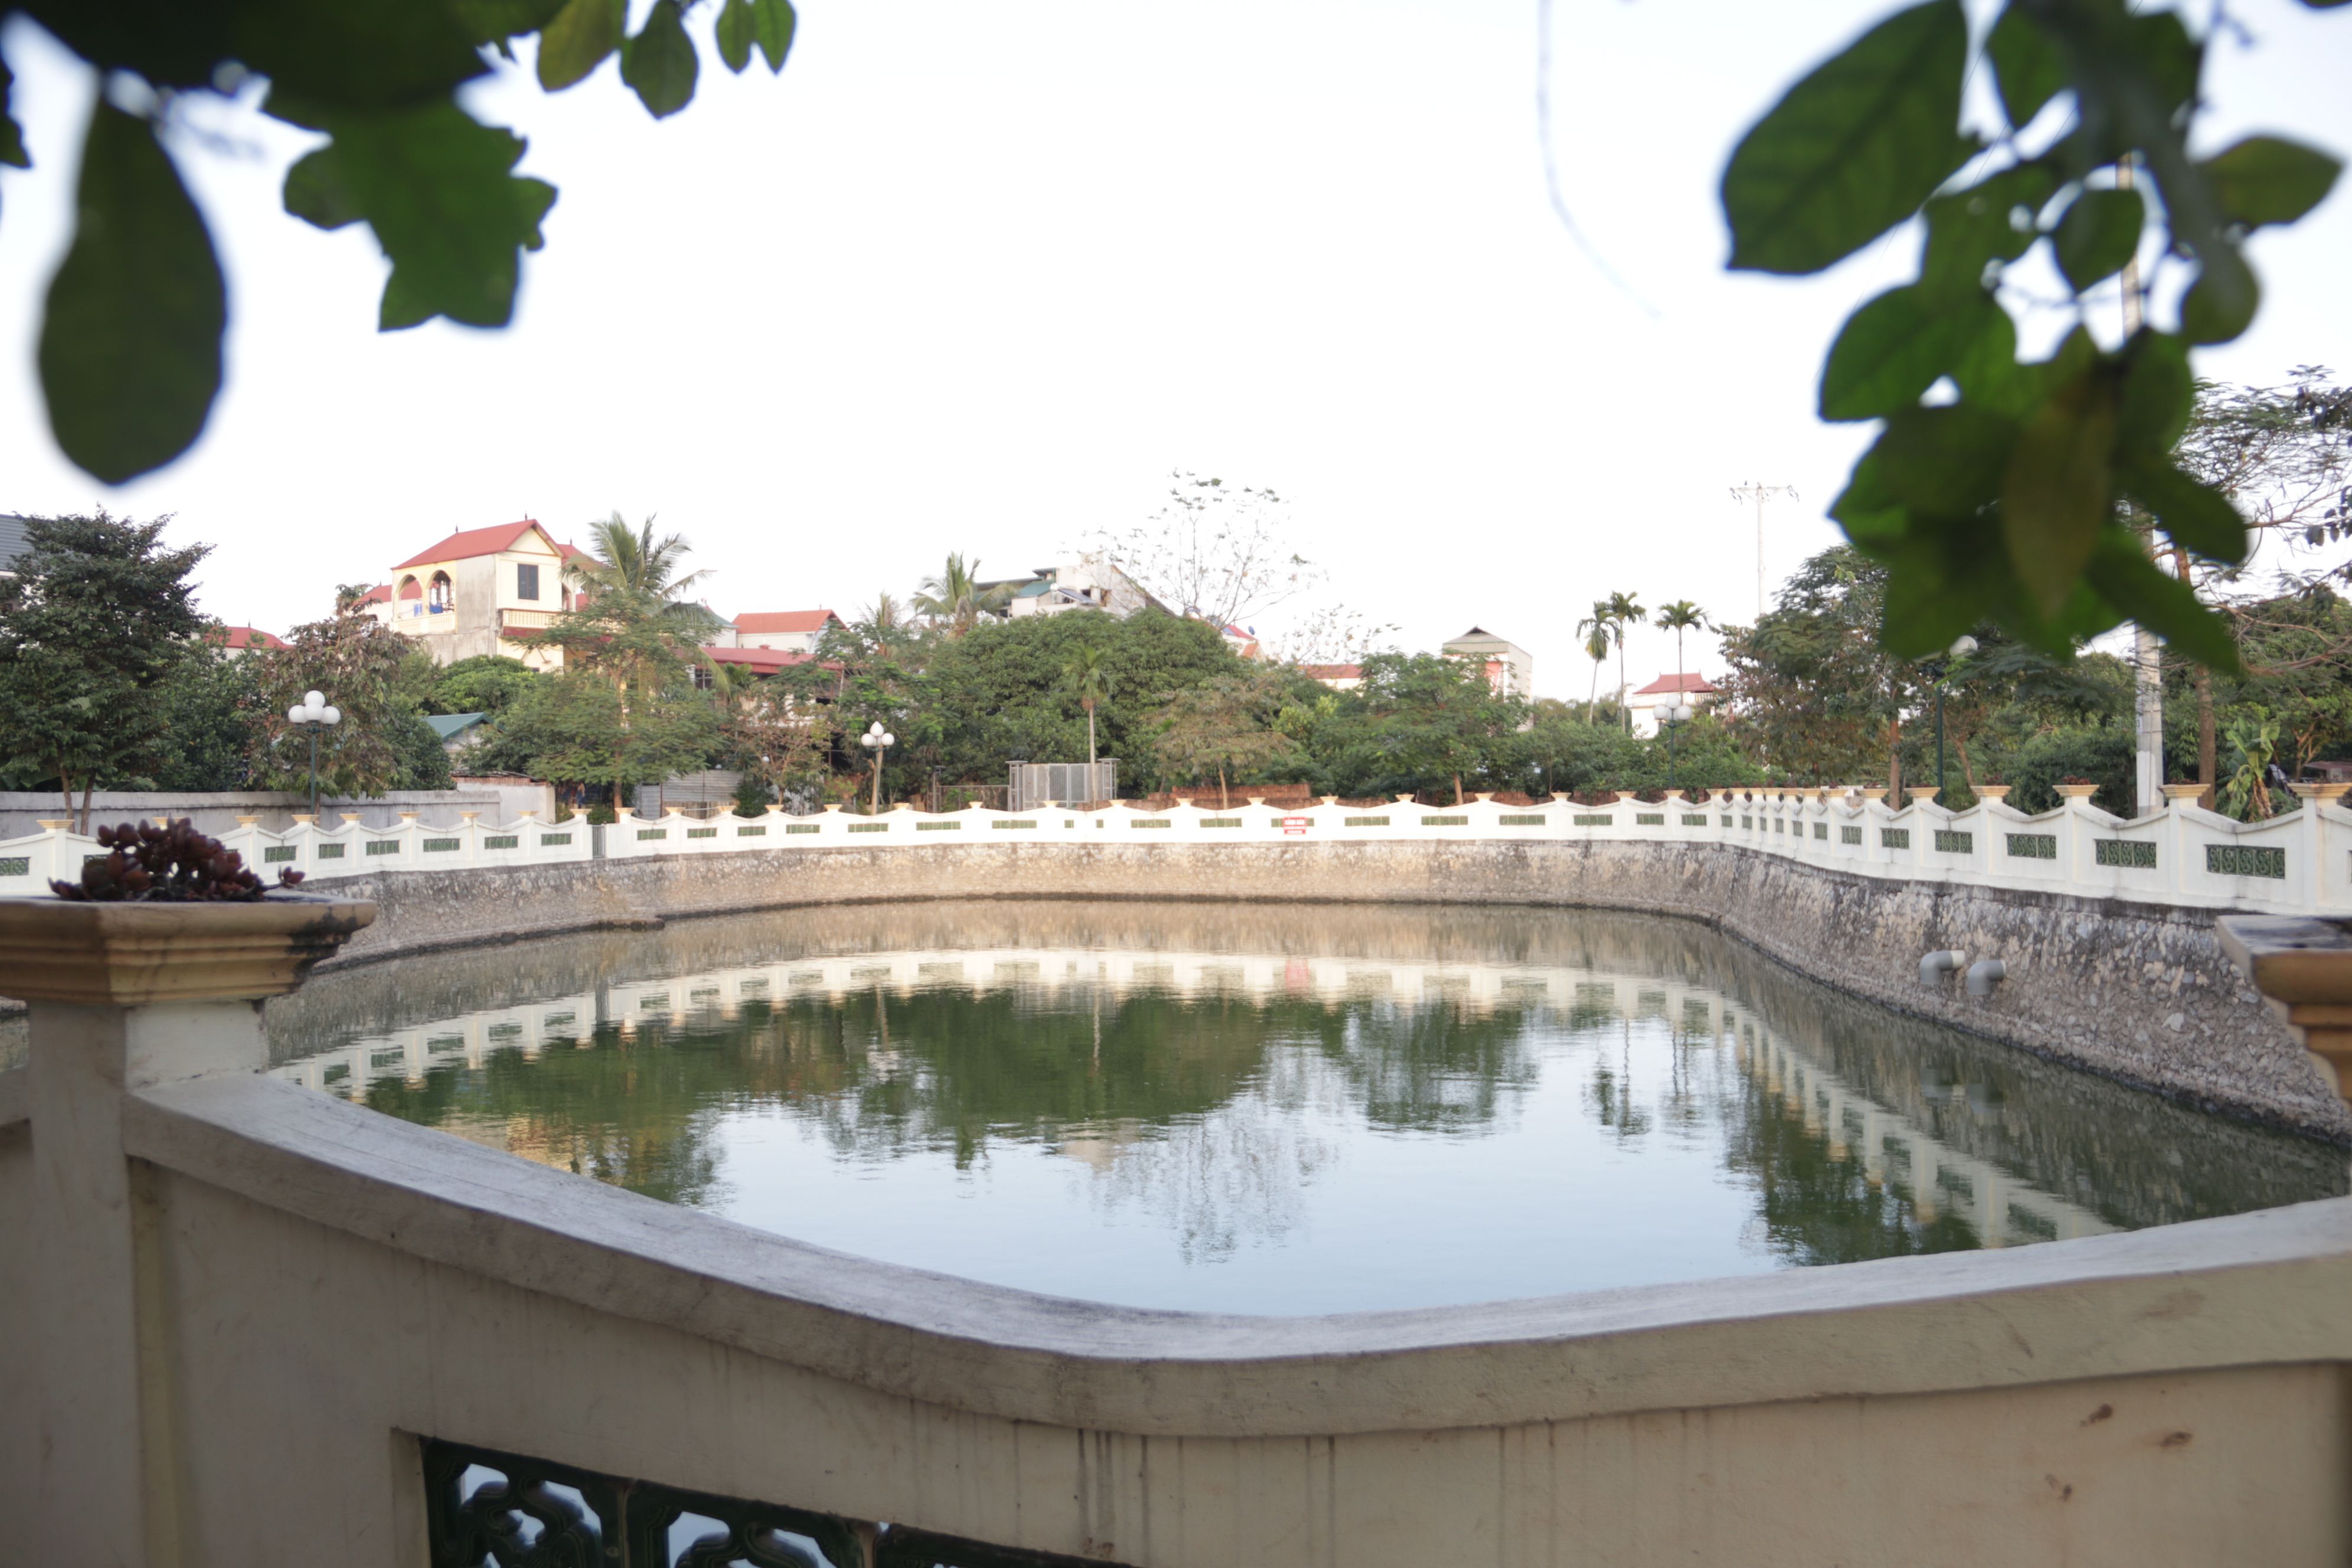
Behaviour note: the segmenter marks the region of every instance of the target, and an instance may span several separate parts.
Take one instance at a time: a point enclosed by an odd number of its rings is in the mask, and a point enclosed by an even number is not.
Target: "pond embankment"
[[[394,874],[338,879],[332,889],[377,900],[380,916],[332,964],[337,968],[399,954],[767,909],[970,898],[1526,905],[1636,910],[1706,921],[1795,970],[1854,995],[2216,1110],[2340,1142],[2352,1142],[2352,1117],[2272,1012],[2219,950],[2210,911],[1932,882],[1888,883],[1723,845],[1459,841],[1192,846],[1055,844],[836,848]],[[1969,998],[1955,976],[1932,990],[1918,984],[1919,957],[1938,949],[2005,963],[2008,976],[1990,998]]]

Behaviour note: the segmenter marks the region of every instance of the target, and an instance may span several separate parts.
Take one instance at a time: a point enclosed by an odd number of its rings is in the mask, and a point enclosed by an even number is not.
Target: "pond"
[[[1449,908],[974,901],[797,910],[400,960],[321,977],[268,1013],[276,1075],[562,1169],[841,1251],[1066,1297],[1149,1307],[1288,1314],[1454,1304],[2084,1236],[2336,1195],[2347,1190],[2340,1150],[2230,1121],[1838,995],[1698,925],[1611,913]]]

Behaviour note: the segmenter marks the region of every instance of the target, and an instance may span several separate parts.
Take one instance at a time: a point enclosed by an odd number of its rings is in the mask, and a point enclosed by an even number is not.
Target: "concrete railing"
[[[282,833],[245,822],[222,837],[266,878],[283,868],[316,882],[388,872],[856,847],[1060,843],[1623,842],[1725,845],[1872,878],[2021,889],[2216,910],[2287,912],[2352,912],[2352,813],[2339,804],[2344,786],[2324,786],[2293,813],[2258,824],[2240,823],[2179,799],[2147,818],[2119,819],[2077,797],[2036,816],[1990,800],[1956,814],[1921,799],[1895,809],[1868,790],[1766,790],[1647,803],[1627,796],[1597,807],[1557,800],[1535,806],[1510,806],[1482,797],[1459,806],[1320,805],[1297,811],[1255,805],[1003,812],[979,806],[937,816],[904,806],[873,816],[839,811],[697,820],[675,814],[593,826],[580,816],[551,824],[528,816],[499,826],[469,815],[454,826],[368,826],[348,813],[336,824],[300,820]],[[52,878],[72,879],[97,844],[54,825],[37,835],[0,843],[0,895],[42,893]]]

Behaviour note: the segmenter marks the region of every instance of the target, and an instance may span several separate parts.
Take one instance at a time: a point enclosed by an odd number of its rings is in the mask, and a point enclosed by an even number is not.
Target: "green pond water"
[[[2347,1190],[2342,1151],[2225,1121],[1838,996],[1698,926],[1614,914],[1451,909],[972,902],[786,911],[408,959],[322,977],[268,1010],[275,1074],[589,1178],[843,1251],[1062,1296],[1152,1307],[1292,1314],[1460,1303],[2085,1236],[2336,1195]]]

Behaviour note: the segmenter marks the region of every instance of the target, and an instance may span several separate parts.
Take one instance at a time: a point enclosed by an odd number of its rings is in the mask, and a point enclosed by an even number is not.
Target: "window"
[[[540,596],[540,567],[535,563],[523,563],[517,566],[517,597],[526,600],[537,600]]]

